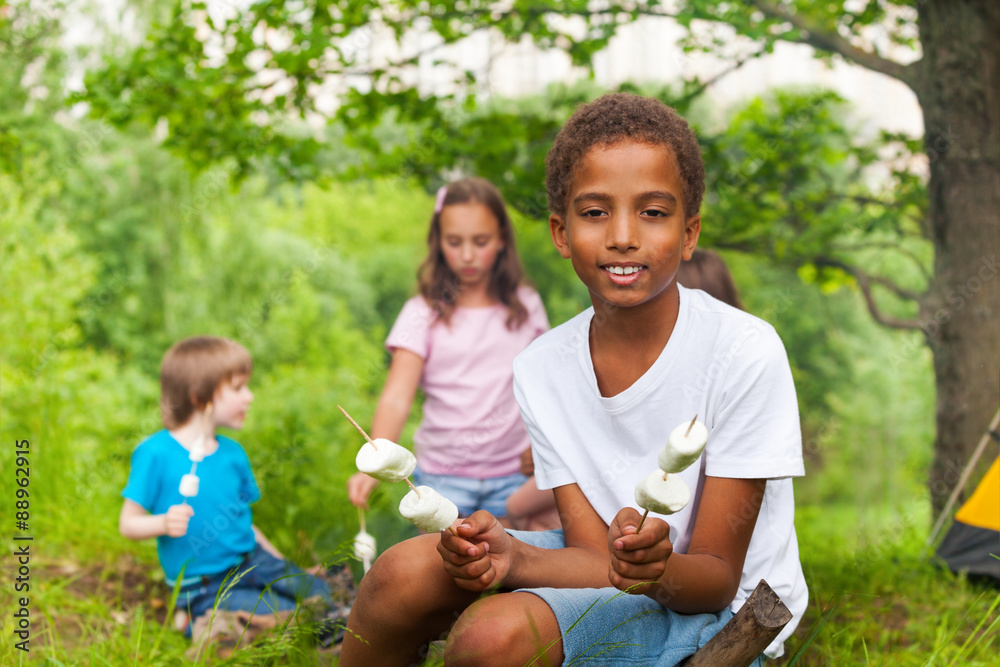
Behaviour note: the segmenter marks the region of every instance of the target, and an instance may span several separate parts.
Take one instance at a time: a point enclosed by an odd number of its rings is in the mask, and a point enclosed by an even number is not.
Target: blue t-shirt
[[[217,434],[218,449],[197,464],[196,474],[200,479],[198,495],[188,500],[194,511],[186,535],[176,539],[165,535],[157,537],[159,559],[170,586],[184,567],[184,580],[197,576],[218,574],[241,562],[244,554],[253,550],[256,541],[252,526],[251,504],[260,499],[260,492],[252,473],[247,455],[238,442]],[[178,489],[183,475],[191,472],[189,453],[167,430],[161,430],[139,444],[132,454],[130,475],[122,496],[139,504],[152,514],[163,514],[173,505],[179,504],[184,500]]]

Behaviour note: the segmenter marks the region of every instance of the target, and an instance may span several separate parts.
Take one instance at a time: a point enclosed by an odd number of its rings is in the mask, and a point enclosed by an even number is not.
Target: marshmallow
[[[635,499],[637,504],[646,510],[666,515],[672,514],[684,508],[690,500],[691,494],[687,485],[680,476],[673,474],[667,474],[659,470],[651,473],[638,483],[635,488]]]
[[[199,488],[199,478],[193,474],[184,474],[180,483],[179,491],[181,495],[187,498],[197,496]]]
[[[669,436],[668,441],[659,454],[658,461],[660,469],[668,473],[678,473],[693,464],[701,455],[707,443],[708,437],[708,430],[703,423],[696,421],[685,437],[691,422],[685,422],[675,428]]]
[[[365,443],[359,451],[356,457],[356,465],[359,470],[375,478],[385,482],[399,482],[410,476],[415,468],[416,464],[416,459],[410,451],[387,439],[379,438],[372,443]]]
[[[362,561],[366,572],[377,555],[377,550],[375,538],[370,534],[362,530],[354,538],[353,549],[355,557]]]
[[[189,451],[189,458],[193,463],[201,462],[205,456],[205,445],[204,443],[205,439],[203,435],[199,435],[198,437],[192,445]]]
[[[412,490],[404,496],[399,506],[399,510],[402,515],[422,530],[429,533],[437,532],[449,528],[458,517],[458,510],[456,505],[430,487],[426,486],[418,486],[416,491]]]

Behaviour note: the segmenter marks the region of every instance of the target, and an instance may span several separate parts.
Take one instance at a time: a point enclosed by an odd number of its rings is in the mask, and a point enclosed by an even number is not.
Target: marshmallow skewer
[[[637,504],[646,509],[636,530],[637,534],[650,510],[661,514],[668,515],[678,512],[686,506],[690,500],[691,496],[690,490],[682,478],[675,474],[671,474],[660,471],[655,471],[639,482],[635,489],[635,497]]]
[[[455,504],[428,486],[422,486],[414,489],[405,496],[400,503],[399,510],[402,515],[422,530],[429,533],[441,531],[447,529],[454,533],[451,526],[458,517],[458,510]]]
[[[364,511],[360,506],[358,509],[360,528],[360,532],[355,536],[353,544],[354,556],[362,561],[364,573],[367,573],[370,568],[372,561],[377,557],[377,548],[375,538],[366,531]]]
[[[356,458],[356,464],[359,470],[382,481],[391,482],[405,481],[411,490],[403,500],[415,495],[416,500],[408,504],[420,509],[414,509],[416,519],[403,512],[403,502],[399,509],[406,518],[428,532],[436,532],[446,528],[454,535],[458,536],[450,526],[458,515],[456,506],[429,487],[416,487],[409,478],[416,466],[416,459],[410,451],[387,439],[379,438],[373,440],[347,412],[341,405],[336,406],[366,440]],[[423,512],[431,508],[429,517],[436,516],[438,512],[445,512],[438,518],[442,521],[444,516],[449,513],[450,509],[440,505],[441,500],[455,508],[455,515],[445,526],[431,530],[426,529],[416,521],[424,522]],[[426,504],[421,502],[422,495],[429,490],[433,495]],[[427,518],[427,525],[438,524],[431,518]]]
[[[191,447],[188,458],[192,461],[192,465],[190,473],[183,475],[180,482],[179,491],[183,498],[182,505],[187,504],[189,498],[197,496],[199,489],[199,479],[196,474],[197,464],[204,459],[204,436],[200,434]]]
[[[635,532],[638,533],[650,511],[668,515],[681,510],[690,500],[690,491],[685,483],[675,475],[694,463],[701,455],[707,443],[708,431],[704,424],[698,423],[696,415],[689,424],[682,423],[671,432],[667,443],[658,455],[658,464],[663,473],[661,478],[659,472],[651,473],[636,486],[635,497],[637,504],[645,510]]]
[[[666,444],[660,452],[658,458],[659,468],[669,473],[678,473],[694,463],[701,455],[707,443],[708,437],[708,431],[705,425],[697,421],[697,414],[689,425],[682,424],[676,427],[671,433]]]
[[[381,481],[388,482],[397,482],[406,480],[413,472],[416,466],[415,456],[407,449],[387,439],[378,438],[371,443],[364,444],[358,452],[356,459],[357,469]]]
[[[179,493],[183,496],[182,505],[188,505],[188,499],[197,496],[199,491],[199,479],[196,473],[197,465],[205,458],[205,436],[202,432],[192,444],[189,453],[189,458],[192,462],[190,473],[183,475],[179,485]],[[205,414],[206,419],[211,416],[213,409],[213,404],[210,402],[206,405]]]
[[[356,464],[359,470],[381,481],[394,482],[406,480],[409,485],[414,488],[408,478],[415,468],[416,460],[412,453],[392,441],[382,438],[372,439],[364,430],[346,411],[341,405],[336,406],[367,441],[356,456]]]
[[[359,432],[365,439],[369,443],[376,449],[378,448],[373,441],[360,425],[351,417],[343,407],[338,404],[337,406],[338,408],[348,420]]]
[[[183,474],[179,487],[179,490],[184,499],[181,504],[186,504],[188,498],[197,496],[199,488],[199,478],[194,474]]]
[[[377,548],[375,538],[370,534],[366,532],[360,532],[354,537],[353,550],[355,557],[362,561],[363,571],[366,575],[371,566],[372,562],[377,555]]]

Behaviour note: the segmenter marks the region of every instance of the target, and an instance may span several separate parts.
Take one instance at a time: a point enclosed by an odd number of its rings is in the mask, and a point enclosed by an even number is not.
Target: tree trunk
[[[995,0],[926,0],[917,4],[923,56],[919,77],[913,84],[924,112],[925,146],[930,162],[928,233],[935,250],[935,276],[920,312],[922,328],[933,353],[937,395],[935,454],[929,480],[934,514],[938,514],[1000,402],[1000,180],[1000,23],[1000,4]]]

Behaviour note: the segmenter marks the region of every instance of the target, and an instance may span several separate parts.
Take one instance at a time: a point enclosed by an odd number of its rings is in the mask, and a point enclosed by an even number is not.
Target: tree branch
[[[616,17],[619,13],[633,13],[639,16],[662,18],[677,18],[675,14],[659,8],[646,7],[634,8],[624,12],[617,7],[573,10],[559,10],[547,8],[517,8],[498,13],[489,8],[464,11],[447,10],[431,15],[414,12],[391,21],[383,21],[382,25],[392,30],[399,26],[408,27],[418,18],[430,18],[440,21],[456,19],[471,23],[476,26],[473,33],[455,35],[447,38],[431,28],[432,33],[442,38],[442,42],[425,47],[413,54],[366,69],[358,68],[328,69],[325,73],[342,76],[368,76],[383,75],[402,68],[417,65],[420,59],[442,48],[451,46],[482,30],[497,29],[497,25],[516,16],[533,21],[547,15],[575,16],[587,19],[606,16]],[[760,55],[765,51],[762,49],[747,56],[703,85],[688,97],[695,97],[720,78],[742,66],[748,60]],[[475,25],[484,19],[490,20],[492,24]]]
[[[877,242],[838,246],[837,248],[838,252],[852,252],[860,250],[879,249],[888,249],[901,254],[910,259],[928,283],[933,279],[925,266],[923,261],[915,254],[897,243]]]
[[[807,44],[818,49],[835,53],[862,66],[900,80],[912,88],[916,77],[914,68],[885,58],[873,52],[860,49],[838,34],[825,30],[781,6],[765,0],[749,0],[751,4],[768,16],[789,22],[803,33],[802,39],[780,38],[789,41],[796,41]]]
[[[821,258],[825,265],[839,268],[855,276],[860,282],[863,281],[869,284],[877,284],[882,286],[903,299],[918,301],[922,296],[918,293],[901,287],[886,278],[879,276],[871,276],[856,268],[834,259],[826,258]]]
[[[869,276],[861,270],[834,259],[825,257],[819,257],[814,260],[814,264],[818,267],[828,267],[841,269],[855,278],[861,290],[870,313],[877,322],[887,327],[908,330],[920,330],[920,321],[912,319],[900,319],[883,314],[875,302],[872,291],[872,283],[881,285],[903,298],[919,300],[919,294],[901,288],[885,278]]]
[[[708,88],[727,75],[741,68],[746,62],[759,57],[767,52],[765,48],[761,48],[736,60],[731,66],[718,73],[707,81],[699,84],[697,88],[685,95],[677,101],[677,105],[687,102],[696,98],[700,95]]]

